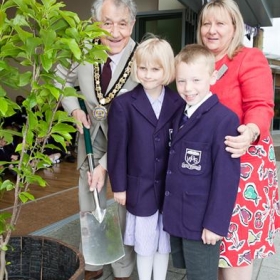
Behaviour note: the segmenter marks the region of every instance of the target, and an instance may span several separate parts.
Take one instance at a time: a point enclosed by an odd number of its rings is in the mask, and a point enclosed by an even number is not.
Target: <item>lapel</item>
[[[132,96],[134,98],[133,105],[137,111],[141,114],[156,128],[155,132],[161,129],[174,115],[176,111],[184,108],[185,103],[180,96],[169,88],[165,86],[165,94],[160,114],[159,119],[157,119],[151,105],[141,84],[138,84],[133,91]]]
[[[163,102],[159,119],[157,124],[156,131],[160,130],[176,113],[185,107],[185,103],[178,93],[172,91],[169,87],[165,87],[165,94]]]
[[[138,84],[134,89],[132,93],[132,97],[134,100],[132,103],[132,104],[136,110],[148,120],[152,125],[156,127],[158,121],[153,110],[149,100],[147,97],[142,85],[140,84]]]
[[[106,93],[114,86],[119,77],[122,73],[129,58],[134,48],[136,43],[130,38],[130,39],[127,45],[124,50],[123,54],[114,72],[107,89]]]
[[[212,109],[219,102],[217,97],[214,93],[212,96],[208,98],[205,102],[201,104],[180,130],[179,127],[179,123],[185,107],[181,110],[181,114],[177,114],[174,124],[174,126],[172,144],[174,144],[178,141],[183,137],[185,137],[188,133],[200,120],[203,116],[206,113]]]

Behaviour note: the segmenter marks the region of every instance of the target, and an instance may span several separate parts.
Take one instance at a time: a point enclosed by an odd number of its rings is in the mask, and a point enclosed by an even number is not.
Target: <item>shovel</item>
[[[96,188],[93,192],[93,196],[96,206],[95,210],[91,211],[80,212],[81,239],[82,243],[82,251],[85,259],[85,263],[91,265],[103,265],[112,263],[120,259],[125,255],[120,224],[118,213],[118,204],[112,200],[107,203],[107,209],[101,209],[99,201],[99,196]],[[90,172],[93,173],[94,167],[94,161],[89,129],[83,127],[86,150]],[[81,108],[87,115],[87,111],[83,100],[79,99]]]

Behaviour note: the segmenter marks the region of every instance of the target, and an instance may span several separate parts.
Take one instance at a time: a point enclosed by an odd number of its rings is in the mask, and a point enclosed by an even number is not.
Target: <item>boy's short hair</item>
[[[175,74],[174,53],[170,44],[165,40],[152,35],[149,37],[140,43],[135,52],[132,66],[131,75],[134,80],[139,83],[140,82],[137,76],[137,66],[141,63],[148,64],[155,63],[159,65],[159,66],[163,68],[164,75],[163,80],[163,85],[168,85],[175,79]]]
[[[215,57],[213,53],[204,46],[196,44],[189,44],[184,47],[178,54],[175,58],[175,66],[176,66],[181,62],[188,64],[194,63],[203,58],[205,62],[205,66],[209,68],[209,74],[213,73],[215,69]]]

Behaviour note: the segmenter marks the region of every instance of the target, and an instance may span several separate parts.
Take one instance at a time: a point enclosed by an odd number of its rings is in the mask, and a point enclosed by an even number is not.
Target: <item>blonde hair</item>
[[[211,13],[215,12],[217,15],[217,9],[221,13],[227,12],[230,16],[235,30],[233,38],[228,48],[227,55],[231,60],[243,45],[244,33],[244,21],[238,6],[236,2],[232,0],[212,0],[205,5],[202,9],[200,13],[198,21],[197,34],[197,43],[203,45],[201,34],[201,28],[206,17]]]
[[[209,49],[202,45],[196,44],[189,44],[191,45],[186,45],[177,55],[175,58],[175,68],[179,63],[183,62],[187,64],[190,64],[195,63],[200,60],[203,59],[205,64],[205,67],[207,67],[210,75],[212,75],[215,69],[215,57],[214,55]]]
[[[174,53],[170,44],[166,40],[162,39],[150,34],[149,37],[140,43],[137,48],[134,55],[131,72],[131,75],[134,80],[139,83],[140,82],[137,76],[137,69],[138,65],[142,63],[147,65],[156,64],[163,68],[164,77],[163,78],[163,85],[168,85],[174,80],[175,76]]]

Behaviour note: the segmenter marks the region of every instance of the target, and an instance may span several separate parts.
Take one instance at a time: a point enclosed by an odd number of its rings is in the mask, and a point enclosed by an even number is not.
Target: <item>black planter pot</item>
[[[83,255],[76,249],[72,246],[52,238],[40,236],[23,236],[19,237],[11,237],[9,244],[11,246],[6,255],[8,278],[10,280],[80,280],[84,279],[84,269],[85,265]]]

